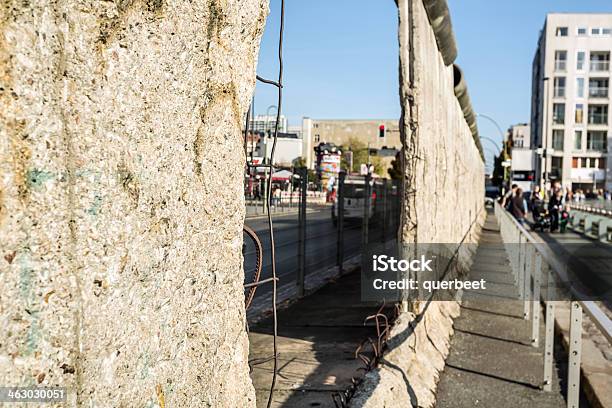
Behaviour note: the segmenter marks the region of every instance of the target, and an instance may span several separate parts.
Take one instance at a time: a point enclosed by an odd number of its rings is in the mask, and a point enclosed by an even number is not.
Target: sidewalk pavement
[[[353,377],[358,378],[364,376],[363,363],[355,357],[355,350],[361,342],[369,337],[376,338],[376,327],[369,322],[364,327],[364,319],[377,311],[378,305],[374,304],[366,305],[360,301],[360,277],[358,271],[343,276],[311,295],[300,300],[278,313],[278,373],[272,407],[335,407],[332,396],[335,392],[343,392],[351,387]],[[273,355],[272,342],[272,320],[268,318],[250,327],[250,360],[254,362],[264,360]],[[272,375],[273,361],[268,361],[262,364],[253,365],[251,376],[255,387],[258,407],[266,407]]]
[[[494,214],[488,214],[469,279],[486,279],[490,285],[485,295],[473,292],[464,294],[460,316],[454,323],[455,333],[451,341],[450,353],[438,385],[436,407],[441,408],[472,407],[494,407],[533,408],[562,407],[566,405],[561,390],[560,382],[566,383],[562,368],[555,364],[553,368],[553,392],[546,392],[539,389],[543,380],[543,362],[544,316],[540,320],[540,348],[532,347],[530,342],[532,321],[523,319],[523,302],[505,297],[509,293],[518,293]],[[561,354],[557,341],[556,354]],[[503,293],[504,297],[496,297],[495,293]]]

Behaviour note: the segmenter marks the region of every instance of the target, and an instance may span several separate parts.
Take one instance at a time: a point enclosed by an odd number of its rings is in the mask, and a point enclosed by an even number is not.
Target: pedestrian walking
[[[523,195],[523,191],[521,188],[517,188],[514,195],[510,201],[510,206],[512,215],[516,218],[519,223],[524,224],[525,222],[525,218],[527,211],[527,203]]]
[[[501,204],[502,207],[509,211],[511,210],[511,200],[515,193],[518,187],[518,185],[516,184],[512,184],[511,189],[503,196]]]
[[[548,209],[551,216],[551,232],[555,232],[559,228],[560,214],[563,208],[563,198],[561,190],[558,190],[554,196],[550,198],[548,205]]]

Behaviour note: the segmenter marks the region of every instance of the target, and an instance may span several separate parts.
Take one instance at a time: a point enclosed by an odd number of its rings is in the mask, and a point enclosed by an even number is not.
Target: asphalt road
[[[306,274],[312,273],[325,267],[331,267],[336,264],[337,254],[337,229],[332,223],[330,207],[307,213],[306,236]],[[273,222],[276,257],[276,269],[279,280],[279,285],[284,285],[288,282],[295,283],[298,271],[298,214],[283,215],[279,214],[273,216]],[[257,219],[247,219],[245,223],[256,232],[262,242],[264,249],[264,257],[262,275],[261,280],[272,276],[271,267],[270,244],[269,231],[267,218],[259,218]],[[356,222],[345,222],[344,247],[345,259],[360,252],[361,246],[361,222]],[[252,281],[255,267],[255,246],[245,234],[245,247],[243,251],[245,262],[245,279],[247,283]],[[256,296],[271,292],[271,284],[264,284],[257,289]]]
[[[593,300],[602,300],[609,307],[612,300],[610,291],[612,287],[612,245],[597,241],[568,230],[565,234],[558,233],[536,232],[532,232],[548,244],[550,249],[562,259],[564,260],[568,268],[579,281],[592,291]]]

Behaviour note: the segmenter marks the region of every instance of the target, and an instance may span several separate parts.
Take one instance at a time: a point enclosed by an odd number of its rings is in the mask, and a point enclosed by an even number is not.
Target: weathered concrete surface
[[[400,126],[403,146],[405,178],[403,184],[404,195],[400,239],[407,249],[412,244],[444,243],[465,244],[458,256],[458,267],[452,272],[461,278],[471,265],[474,245],[477,241],[484,216],[484,163],[454,92],[453,67],[445,65],[437,45],[435,36],[422,1],[399,0],[400,92],[402,111]],[[459,314],[459,304],[455,301],[436,301],[428,303],[416,301],[409,303],[410,313],[404,313],[393,330],[389,349],[380,368],[369,373],[350,405],[357,407],[384,407],[407,406],[432,407],[435,401],[435,390],[438,377],[448,353],[453,319]]]
[[[253,90],[258,47],[268,9],[266,0],[128,0],[111,2],[77,0],[30,2],[7,0],[0,7],[0,303],[0,385],[60,385],[70,387],[69,405],[114,406],[254,406],[254,391],[248,376],[241,249],[244,208],[241,176],[244,164],[240,127]]]
[[[436,45],[435,35],[431,27],[422,1],[400,1],[400,19],[401,75],[402,131],[406,177],[404,181],[405,191],[402,238],[403,243],[460,243],[484,205],[484,164],[454,92],[453,67],[445,65]]]

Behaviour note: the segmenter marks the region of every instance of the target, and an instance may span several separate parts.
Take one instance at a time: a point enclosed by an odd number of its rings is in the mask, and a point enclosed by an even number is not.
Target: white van
[[[366,194],[365,176],[346,176],[344,183],[344,219],[346,220],[353,219],[351,220],[363,219],[366,200],[365,194]],[[370,179],[370,189],[371,193],[369,199],[369,219],[375,216],[375,207],[376,195],[374,187],[375,183],[374,179]],[[335,226],[337,224],[338,210],[338,194],[332,203],[332,220]]]

